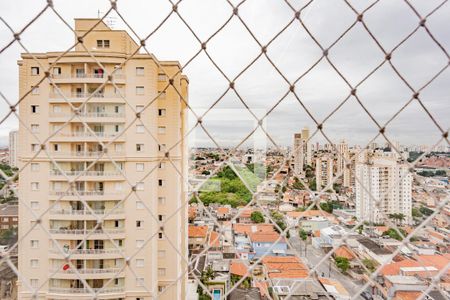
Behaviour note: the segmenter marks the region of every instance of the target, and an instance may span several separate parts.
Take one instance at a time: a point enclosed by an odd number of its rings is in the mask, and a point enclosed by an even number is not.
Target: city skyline
[[[323,58],[316,67],[295,86],[300,98],[319,123],[350,93],[350,89]],[[386,121],[411,98],[412,94],[388,66],[385,64],[357,89],[357,94],[370,112],[381,124]],[[268,47],[268,55],[289,81],[293,81],[314,62],[320,57],[320,50],[305,33],[295,22]],[[330,50],[330,58],[339,68],[353,86],[385,57],[362,30],[361,26],[356,26],[349,32],[347,37]],[[268,110],[289,90],[289,86],[264,57],[260,57],[236,82],[236,89],[251,109]],[[392,61],[415,88],[419,88],[446,63],[439,50],[423,32],[419,32],[393,54]],[[242,24],[234,21],[224,31],[207,43],[207,48],[213,58],[228,77],[232,78],[258,54],[259,46],[243,30]],[[335,143],[344,138],[351,144],[363,144],[373,138],[379,131],[352,96],[324,125],[323,130]],[[191,79],[191,101],[193,110],[198,113],[209,107],[228,87],[227,81],[204,54],[200,55],[183,70]],[[424,144],[433,145],[440,137],[439,132],[422,108],[413,101],[386,130],[387,136],[404,144]],[[147,49],[162,59],[178,58],[183,65],[198,51],[200,45],[180,20],[173,18],[154,36],[150,38]],[[293,95],[289,94],[266,118],[267,130],[277,144],[286,146],[292,143],[292,134],[306,126],[314,133],[316,126]],[[379,8],[365,17],[374,32],[378,33],[387,28],[381,42],[386,49],[391,48],[418,23],[415,16],[404,7],[405,3],[383,2]],[[303,11],[306,23],[324,46],[331,44],[338,33],[344,31],[351,22],[353,12],[346,6],[337,2],[326,6],[314,2]],[[250,1],[240,7],[240,13],[262,43],[268,42],[278,29],[282,28],[293,13],[285,4],[265,1],[263,6]],[[41,20],[30,27],[21,40],[29,51],[38,52],[51,50],[45,42],[32,36],[52,35],[52,48],[62,50],[68,48],[72,43],[70,30],[49,12],[44,14]],[[229,5],[220,1],[214,4],[204,3],[216,17],[212,18],[194,10],[193,4],[181,2],[179,11],[199,16],[188,20],[201,40],[205,40],[231,13]],[[445,102],[450,74],[447,69],[431,85],[420,93],[426,107],[446,130],[450,125],[447,116],[450,112]],[[15,43],[0,58],[4,71],[0,76],[0,91],[11,102],[17,101],[17,67],[14,63],[23,50]],[[216,122],[213,115],[203,118],[212,136],[220,140],[223,136],[223,144],[228,146],[238,143],[238,132],[245,136],[255,127],[249,114],[249,124],[231,124],[225,121]],[[156,1],[148,11],[149,16],[155,16],[144,23],[134,21],[133,17],[137,12],[133,3],[120,3],[124,16],[130,18],[130,24],[140,36],[145,36],[158,21],[157,14],[170,11],[170,6],[163,1]],[[98,16],[98,11],[93,9],[91,1],[80,1],[76,7],[56,3],[55,6],[65,19]],[[443,14],[432,15],[427,22],[442,42],[447,43]],[[237,96],[229,90],[216,109],[244,109]],[[11,17],[17,12],[18,6],[2,6],[2,17],[17,31],[23,24]],[[17,127],[17,119],[13,117],[2,123],[0,130],[0,144],[6,144],[9,131]],[[208,145],[212,142],[198,129],[197,139],[190,145]],[[426,13],[433,7],[434,1],[417,3],[419,12]],[[5,28],[0,34],[0,41],[5,45],[13,35]],[[170,34],[183,33],[183,37],[178,42],[184,47],[175,47]],[[128,30],[127,26],[116,16],[114,28]],[[39,3],[30,3],[28,14],[35,13]],[[391,19],[402,19],[402,26],[393,26]],[[0,101],[0,111],[7,112],[5,101]],[[99,11],[105,11],[108,6],[99,1]],[[195,119],[190,112],[189,127],[195,125]],[[427,53],[435,55],[432,61],[426,59]],[[351,3],[361,9],[366,3]],[[294,7],[300,7],[304,2],[294,2]],[[418,61],[416,66],[406,63],[412,60]],[[444,5],[440,10],[449,11],[449,5]],[[271,9],[278,14],[265,15]],[[389,11],[388,16],[381,12],[381,8]],[[302,60],[295,59],[302,52]],[[335,28],[328,27],[332,22]],[[227,64],[231,60],[235,63]]]

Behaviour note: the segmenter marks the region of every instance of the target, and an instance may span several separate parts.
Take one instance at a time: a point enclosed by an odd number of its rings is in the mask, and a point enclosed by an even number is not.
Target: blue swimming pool
[[[221,298],[221,291],[216,289],[217,290],[213,290],[213,300],[220,300]]]

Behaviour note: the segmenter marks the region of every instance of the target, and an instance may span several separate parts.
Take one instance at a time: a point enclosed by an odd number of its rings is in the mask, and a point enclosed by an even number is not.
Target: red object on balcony
[[[63,267],[64,272],[65,271],[69,269],[70,268],[69,264],[65,264]]]

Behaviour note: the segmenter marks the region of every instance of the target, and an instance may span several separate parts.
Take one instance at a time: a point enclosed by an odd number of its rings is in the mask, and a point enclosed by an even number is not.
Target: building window
[[[165,162],[160,162],[159,165],[159,169],[164,169],[166,164]]]
[[[39,171],[39,165],[40,167],[39,163],[31,163],[31,167],[30,167],[32,172],[36,172]]]
[[[39,260],[37,259],[31,259],[30,262],[30,267],[33,268],[38,268],[39,266]]]
[[[136,67],[136,76],[144,76],[144,67]]]
[[[165,216],[163,215],[158,215],[158,220],[161,222],[163,222],[165,218]]]
[[[165,180],[161,179],[158,179],[158,186],[162,187],[165,186]]]
[[[142,152],[144,149],[144,144],[136,144],[136,151],[138,152]]]
[[[114,187],[115,189],[115,191],[122,191],[122,183],[118,182],[116,182]]]
[[[142,182],[138,182],[136,185],[136,190],[139,191],[143,191],[144,189],[144,183]]]
[[[136,105],[136,112],[142,112],[144,109],[144,105]]]
[[[39,183],[37,182],[31,182],[31,189],[32,191],[36,191],[39,190]]]
[[[166,81],[167,80],[167,76],[164,74],[158,74],[158,81]]]
[[[32,152],[36,152],[39,151],[40,148],[39,144],[31,144],[31,146]]]
[[[119,153],[122,152],[123,147],[122,144],[114,144],[114,148],[115,152]]]
[[[166,132],[166,127],[164,126],[159,126],[158,129],[158,134],[165,134]]]
[[[142,201],[136,201],[136,209],[144,209],[144,205]]]
[[[39,67],[31,67],[31,75],[39,75]]]
[[[164,237],[163,232],[160,231],[158,234],[158,239],[162,240]]]
[[[166,97],[166,91],[158,91],[159,97],[157,98],[161,99],[165,99]]]
[[[166,116],[166,109],[158,109],[158,116]]]
[[[143,286],[144,286],[144,278],[136,278],[136,286],[140,287]]]
[[[166,144],[159,144],[158,147],[158,151],[162,152],[166,150]]]
[[[164,258],[166,255],[166,251],[164,250],[158,250],[158,258]]]
[[[39,286],[39,280],[37,279],[30,279],[30,284],[32,288],[38,288]]]
[[[34,86],[32,87],[31,88],[31,94],[34,95],[38,95],[39,93],[39,86]]]
[[[144,95],[144,87],[142,86],[136,86],[136,95]]]
[[[144,163],[136,163],[136,171],[140,172],[144,171]]]
[[[166,274],[166,269],[164,268],[158,268],[158,275],[161,276],[165,276]]]
[[[144,240],[136,240],[136,248],[142,248],[144,244]]]
[[[39,248],[39,240],[31,240],[30,242],[30,246],[32,249],[36,249]]]
[[[138,228],[142,228],[143,226],[144,221],[140,220],[136,220],[136,227]]]
[[[31,105],[31,112],[34,113],[39,113],[39,105]]]
[[[60,75],[61,75],[61,68],[59,67],[54,67],[53,70],[53,75],[57,76]]]
[[[30,205],[32,209],[39,209],[39,202],[37,201],[31,201]]]
[[[136,125],[136,133],[143,133],[145,132],[144,125]]]
[[[34,133],[38,133],[39,131],[39,125],[37,124],[31,124],[31,132]]]
[[[58,152],[59,150],[59,144],[54,144],[53,146],[55,147],[53,147],[55,152]]]
[[[110,46],[110,40],[97,40],[97,48],[109,48]]]
[[[54,105],[53,108],[53,112],[56,113],[60,113],[62,112],[61,107],[60,105]]]
[[[164,197],[158,197],[158,203],[161,205],[165,205],[166,201],[166,198]]]
[[[136,259],[136,267],[140,268],[144,267],[144,259]]]
[[[164,286],[160,285],[158,285],[158,292],[161,293],[164,291]]]

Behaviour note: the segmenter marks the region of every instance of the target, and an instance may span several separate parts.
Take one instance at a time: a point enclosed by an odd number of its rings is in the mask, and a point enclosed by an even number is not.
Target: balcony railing
[[[84,113],[81,113],[77,115],[81,117],[92,118],[121,118],[125,117],[125,113],[116,113],[98,112],[88,112]],[[60,117],[69,118],[73,116],[75,114],[65,113],[50,113],[50,117]]]
[[[100,294],[113,293],[117,293],[124,292],[124,287],[120,287],[100,288],[91,288],[90,290],[86,288],[67,288],[55,287],[51,287],[50,286],[49,291],[53,293],[76,294],[89,294],[93,292]]]
[[[78,196],[76,195],[83,196],[100,196],[109,195],[102,191],[51,191],[50,190],[49,195],[64,196]],[[110,195],[115,195],[112,193],[110,193]]]
[[[80,274],[100,274],[113,273],[117,273],[121,271],[121,269],[119,268],[94,268],[78,269],[74,269],[70,268],[66,270],[63,270],[62,267],[61,268],[53,269],[50,270],[51,273],[55,273],[55,272],[67,274],[76,274],[77,271]]]
[[[76,93],[78,92],[73,93],[73,92],[68,93],[64,92],[61,92],[61,94],[57,92],[50,93],[49,97],[53,99],[58,98],[63,98],[63,96],[70,98],[121,98],[121,95],[125,96],[124,92],[122,91],[121,90],[121,94],[117,93],[106,93],[100,92],[92,93],[84,92]]]
[[[98,254],[120,254],[123,249],[121,248],[108,248],[106,249],[69,249],[66,253],[77,254],[87,255]],[[66,252],[62,252],[58,249],[52,248],[50,249],[50,253],[61,254]]]
[[[70,229],[61,228],[57,229],[49,229],[50,233],[55,234],[72,234],[76,235],[83,234],[102,234],[106,233],[110,234],[123,233],[125,232],[124,228],[104,229],[94,229],[96,230],[88,229]]]
[[[71,151],[69,152],[52,152],[51,156],[59,157],[64,156],[71,157],[69,156],[78,157],[98,157],[103,155],[103,157],[107,158],[110,156],[124,156],[126,152],[110,151],[106,153],[102,151]]]
[[[96,137],[113,138],[119,136],[124,137],[124,135],[119,132],[91,132],[85,131],[87,132],[81,131],[73,131],[75,132],[71,132],[65,133],[67,132],[61,132],[58,134],[59,136],[68,137]]]
[[[85,176],[117,176],[121,175],[121,172],[117,171],[64,171],[62,172],[58,170],[52,170],[49,172],[51,176],[64,176],[64,174],[67,176],[80,176],[78,175]]]
[[[62,79],[81,78],[106,78],[107,76],[104,72],[103,74],[89,73],[81,73],[83,74],[77,73],[79,74],[54,74],[53,73],[52,78],[57,79]],[[124,79],[126,78],[125,74],[114,73],[112,75],[114,79]]]
[[[62,209],[52,209],[51,211],[50,209],[50,214],[59,215],[101,215],[114,214],[118,214],[125,213],[123,209],[106,210],[102,210],[96,209],[91,211],[87,210],[82,210]]]

